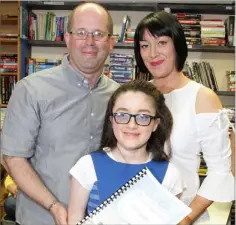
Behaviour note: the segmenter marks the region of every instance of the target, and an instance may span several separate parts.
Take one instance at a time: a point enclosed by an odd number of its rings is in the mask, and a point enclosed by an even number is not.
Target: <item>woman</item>
[[[143,81],[132,81],[123,85],[116,90],[109,101],[106,113],[101,142],[100,151],[82,157],[70,171],[72,176],[71,191],[68,212],[68,220],[69,224],[75,224],[85,217],[86,209],[88,213],[92,212],[96,207],[109,197],[127,181],[145,167],[148,167],[159,182],[173,194],[178,195],[182,193],[183,189],[183,185],[178,172],[168,160],[169,156],[164,151],[164,143],[169,140],[172,127],[172,118],[170,113],[165,104],[163,95],[158,92],[153,84]]]
[[[228,134],[229,121],[216,94],[210,89],[187,78],[182,71],[187,55],[187,47],[183,29],[175,16],[163,11],[148,14],[138,25],[135,34],[135,54],[137,65],[141,72],[152,74],[153,78],[152,82],[160,92],[164,94],[165,100],[168,107],[172,114],[174,123],[171,139],[172,155],[171,162],[175,164],[181,172],[186,184],[186,189],[181,197],[192,209],[192,213],[187,216],[180,224],[191,224],[202,214],[211,205],[213,201],[222,202],[229,202],[233,200],[234,196],[234,180],[231,172],[230,159],[231,152]],[[200,152],[202,152],[208,167],[208,175],[199,189],[199,180],[198,171],[200,164]]]

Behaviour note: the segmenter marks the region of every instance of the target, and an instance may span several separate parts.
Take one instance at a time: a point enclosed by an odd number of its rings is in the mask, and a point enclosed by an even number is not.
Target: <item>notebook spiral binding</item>
[[[145,167],[138,173],[128,181],[121,187],[115,192],[106,200],[101,204],[97,207],[83,219],[78,223],[76,224],[78,225],[82,225],[88,220],[94,216],[99,212],[104,209],[108,205],[116,199],[121,195],[129,188],[136,183],[143,177],[147,174],[147,167]]]

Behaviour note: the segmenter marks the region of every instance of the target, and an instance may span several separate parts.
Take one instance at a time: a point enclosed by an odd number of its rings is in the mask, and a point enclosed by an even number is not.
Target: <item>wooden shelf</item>
[[[16,77],[17,73],[18,72],[0,72],[0,75],[3,76],[14,76],[15,75]]]
[[[193,45],[188,47],[189,52],[209,52],[228,53],[234,53],[235,51],[235,47],[233,46],[205,46],[197,45]],[[51,47],[66,47],[65,42],[63,41],[58,42],[54,41],[38,40],[30,40],[29,39],[28,44],[32,46]],[[134,45],[131,43],[116,43],[114,47],[116,48],[123,49],[133,49]]]
[[[15,43],[19,40],[15,39],[0,39],[0,42],[11,43]]]
[[[19,54],[16,52],[2,52],[1,51],[0,56],[7,55],[14,55],[12,54],[17,55]]]
[[[1,17],[0,15],[0,20],[3,21],[18,21],[18,15],[2,15]]]
[[[0,104],[0,108],[7,108],[7,104]]]

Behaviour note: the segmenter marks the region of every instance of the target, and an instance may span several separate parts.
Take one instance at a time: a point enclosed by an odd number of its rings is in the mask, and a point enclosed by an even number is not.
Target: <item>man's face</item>
[[[103,70],[105,60],[112,49],[114,44],[113,39],[109,36],[104,40],[100,41],[96,41],[91,33],[86,36],[85,40],[79,40],[76,36],[76,34],[70,34],[66,33],[65,38],[70,57],[70,63],[75,69],[83,74],[88,76],[101,74]],[[82,29],[88,32],[100,31],[108,34],[108,17],[106,13],[101,9],[97,7],[93,6],[84,7],[78,8],[74,15],[73,19],[72,28],[71,32],[76,32]]]

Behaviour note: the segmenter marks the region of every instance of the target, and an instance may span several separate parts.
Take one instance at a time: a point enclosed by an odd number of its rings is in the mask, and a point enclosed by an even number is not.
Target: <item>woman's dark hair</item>
[[[134,80],[122,85],[114,92],[109,101],[106,112],[105,117],[102,135],[100,147],[100,151],[101,150],[106,147],[113,148],[117,146],[117,140],[115,136],[112,128],[112,124],[110,120],[110,116],[112,116],[113,110],[115,104],[117,99],[120,95],[129,91],[137,92],[141,92],[152,98],[155,105],[156,111],[156,117],[160,118],[160,122],[156,131],[152,132],[151,136],[147,143],[147,151],[152,152],[153,156],[153,160],[161,161],[165,161],[169,159],[171,152],[169,148],[168,150],[169,154],[164,152],[164,148],[165,142],[169,140],[172,128],[173,122],[171,114],[169,110],[165,104],[165,100],[163,95],[159,92],[153,84],[149,82],[140,80]]]
[[[154,12],[149,14],[141,20],[136,29],[134,39],[134,49],[136,61],[140,71],[145,73],[149,72],[144,63],[140,53],[140,44],[139,42],[143,40],[145,30],[147,30],[155,37],[165,36],[169,36],[173,41],[175,49],[176,55],[176,68],[179,72],[183,69],[188,53],[188,51],[185,37],[184,32],[181,25],[175,16],[171,14],[164,11],[160,11],[158,12]]]

